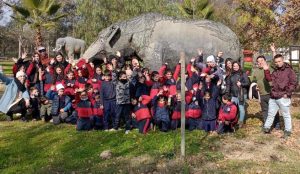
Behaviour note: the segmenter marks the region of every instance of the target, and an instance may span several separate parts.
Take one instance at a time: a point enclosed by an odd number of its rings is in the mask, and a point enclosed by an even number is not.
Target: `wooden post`
[[[184,159],[185,155],[185,80],[186,82],[185,75],[185,56],[184,52],[182,52],[180,53],[181,71],[181,158]]]

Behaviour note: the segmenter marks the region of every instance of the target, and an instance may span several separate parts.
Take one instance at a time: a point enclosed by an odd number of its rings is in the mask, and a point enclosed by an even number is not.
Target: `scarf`
[[[17,86],[19,91],[24,92],[26,91],[26,89],[25,85],[20,82],[17,78],[14,78],[14,80]]]

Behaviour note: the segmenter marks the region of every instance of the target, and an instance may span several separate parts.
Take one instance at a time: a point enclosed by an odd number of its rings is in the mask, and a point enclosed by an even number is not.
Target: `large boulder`
[[[230,57],[236,60],[240,57],[240,45],[236,34],[226,26],[221,23],[205,20],[181,20],[155,13],[148,13],[128,20],[116,23],[105,29],[100,32],[97,39],[90,46],[83,55],[84,58],[91,59],[100,52],[104,50],[109,53],[109,52],[113,53],[118,50],[126,49],[130,48],[136,51],[136,53],[144,62],[145,66],[149,67],[153,70],[157,70],[163,62],[167,62],[172,65],[174,65],[179,61],[179,52],[184,51],[186,55],[186,61],[197,54],[197,49],[202,47],[206,56],[213,54],[216,55],[218,51],[223,51],[225,57]]]

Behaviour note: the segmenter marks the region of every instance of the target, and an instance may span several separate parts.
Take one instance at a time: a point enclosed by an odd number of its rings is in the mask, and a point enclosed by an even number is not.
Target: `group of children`
[[[13,69],[14,73],[21,70],[25,72],[27,76],[27,87],[30,93],[30,106],[27,110],[27,115],[31,115],[33,119],[42,119],[49,120],[55,124],[66,123],[76,124],[77,130],[86,130],[97,129],[95,130],[114,131],[120,129],[120,126],[125,126],[125,134],[129,133],[131,129],[138,128],[139,132],[145,134],[148,130],[157,128],[161,131],[166,132],[170,130],[174,130],[180,127],[181,113],[181,101],[185,101],[185,111],[186,125],[189,130],[202,129],[208,132],[217,131],[219,134],[227,131],[234,131],[234,127],[237,122],[237,108],[235,104],[231,102],[231,96],[228,94],[222,94],[221,89],[222,79],[218,76],[213,74],[215,70],[207,66],[202,69],[198,68],[195,64],[203,60],[202,58],[192,59],[187,66],[185,90],[185,99],[181,95],[181,81],[179,77],[180,71],[180,61],[176,66],[174,72],[169,68],[167,63],[163,64],[158,71],[151,71],[145,67],[141,67],[139,60],[134,56],[127,60],[118,54],[109,56],[102,64],[97,64],[90,63],[81,58],[76,65],[72,65],[65,60],[61,54],[59,54],[47,64],[42,64],[39,60],[40,54],[36,53],[31,61],[25,61],[24,57],[20,58],[16,63]]]

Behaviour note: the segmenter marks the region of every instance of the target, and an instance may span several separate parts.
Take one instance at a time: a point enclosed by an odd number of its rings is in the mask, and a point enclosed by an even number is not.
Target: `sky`
[[[10,15],[12,15],[12,10],[11,10],[7,7],[2,7],[3,13],[4,13],[2,18],[0,20],[0,24],[1,26],[5,26],[11,19]]]
[[[4,4],[2,8],[3,12],[3,16],[0,19],[0,26],[4,26],[10,22],[11,18],[12,17],[10,17],[13,13],[11,8],[5,5]],[[20,1],[18,0],[0,0],[0,1],[14,3]]]

